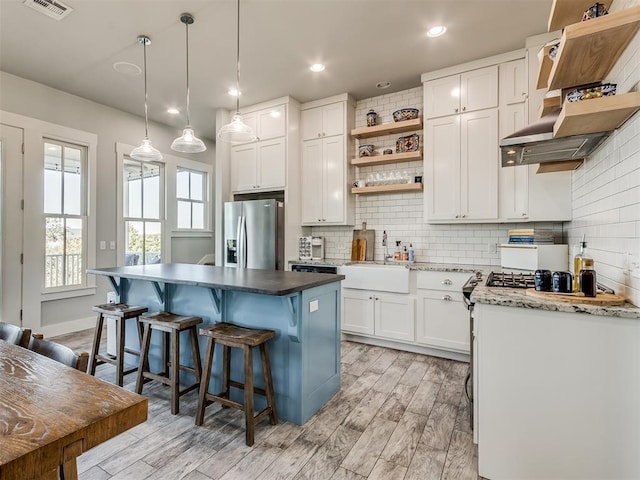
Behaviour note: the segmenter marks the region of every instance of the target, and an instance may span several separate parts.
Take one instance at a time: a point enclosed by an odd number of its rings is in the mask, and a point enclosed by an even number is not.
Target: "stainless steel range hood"
[[[565,137],[554,137],[553,128],[560,111],[558,111],[545,116],[524,128],[502,139],[500,143],[502,163],[503,167],[583,159],[590,153],[608,136],[609,132],[590,133]]]

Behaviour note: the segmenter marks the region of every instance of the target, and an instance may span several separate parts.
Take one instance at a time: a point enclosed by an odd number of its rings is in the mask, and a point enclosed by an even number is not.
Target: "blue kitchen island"
[[[156,264],[146,265],[91,269],[87,273],[107,277],[121,302],[149,307],[149,311],[168,311],[182,315],[199,316],[203,318],[202,327],[219,322],[228,322],[248,327],[272,329],[277,335],[268,344],[278,413],[279,418],[302,425],[340,389],[340,292],[342,275],[231,268],[188,264]],[[221,349],[216,349],[210,391],[221,391]],[[150,354],[150,363],[153,369],[160,366],[161,350],[159,333],[154,332]],[[242,382],[243,374],[241,353],[232,350],[232,378]],[[181,363],[193,365],[187,336],[181,342]],[[127,329],[126,346],[137,349],[139,342],[132,322]],[[254,355],[254,374],[256,386],[262,387],[262,368],[259,355]],[[256,409],[264,409],[264,400],[259,394],[256,398]],[[206,337],[200,336],[201,356],[204,352]],[[129,355],[126,361],[136,363],[138,358]],[[241,392],[235,391],[237,398],[241,400]]]

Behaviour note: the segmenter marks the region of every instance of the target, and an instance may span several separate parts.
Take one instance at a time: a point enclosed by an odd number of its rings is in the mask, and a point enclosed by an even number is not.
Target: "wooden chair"
[[[89,358],[88,352],[76,353],[67,346],[50,341],[44,340],[41,334],[36,334],[31,337],[28,345],[28,349],[66,365],[79,371],[86,372]]]
[[[249,328],[228,323],[219,323],[210,327],[200,329],[200,334],[208,337],[195,421],[195,425],[202,425],[204,419],[205,407],[214,402],[218,402],[224,406],[242,410],[245,416],[245,443],[249,446],[254,445],[254,426],[268,415],[272,426],[278,423],[270,364],[267,346],[267,341],[275,337],[275,331]],[[208,392],[216,342],[223,346],[222,385],[222,391],[216,394],[212,394]],[[244,365],[244,383],[232,380],[230,376],[230,348],[238,348],[243,351]],[[254,386],[252,348],[259,347],[261,356],[265,389]],[[254,393],[265,396],[267,405],[263,410],[254,415]],[[230,399],[230,386],[244,390],[244,404],[234,401]]]
[[[31,334],[31,330],[26,328],[22,328],[15,325],[3,322],[0,322],[0,339],[12,344],[18,345],[25,348],[28,346]]]

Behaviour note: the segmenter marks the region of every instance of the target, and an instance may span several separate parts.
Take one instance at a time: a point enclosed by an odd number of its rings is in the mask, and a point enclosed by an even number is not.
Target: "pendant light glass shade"
[[[139,43],[143,46],[144,83],[144,96],[145,118],[145,136],[142,141],[140,146],[132,150],[129,156],[135,160],[146,161],[157,161],[162,160],[163,156],[158,150],[153,147],[148,135],[148,125],[147,84],[146,50],[146,46],[151,44],[150,37],[141,34],[137,39]]]
[[[187,87],[186,102],[186,106],[187,124],[183,131],[182,135],[174,140],[171,145],[172,150],[184,153],[199,153],[206,151],[206,146],[203,141],[195,136],[194,131],[190,125],[190,117],[189,64],[189,50],[188,29],[189,25],[194,23],[194,19],[192,15],[188,13],[183,13],[180,17],[180,21],[185,24],[186,34],[186,83]]]
[[[237,75],[236,90],[238,94],[236,97],[236,111],[233,115],[230,123],[223,126],[218,133],[218,139],[225,142],[232,143],[245,143],[257,140],[254,130],[243,122],[239,109],[240,87],[240,0],[237,0],[237,47],[236,70]]]

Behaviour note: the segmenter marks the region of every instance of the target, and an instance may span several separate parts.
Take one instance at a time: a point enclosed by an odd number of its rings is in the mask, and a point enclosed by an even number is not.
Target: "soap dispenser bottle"
[[[396,260],[400,260],[402,259],[401,242],[402,241],[396,241],[396,249],[394,253],[394,259]]]
[[[589,258],[586,251],[587,243],[585,239],[585,235],[583,234],[582,240],[580,243],[580,250],[578,254],[574,257],[574,263],[573,292],[581,292],[580,283],[580,273],[584,268],[585,264],[588,263],[592,266],[594,261],[590,258]]]
[[[410,242],[408,253],[408,260],[409,262],[413,262],[415,259],[415,254],[414,249],[411,243]]]

